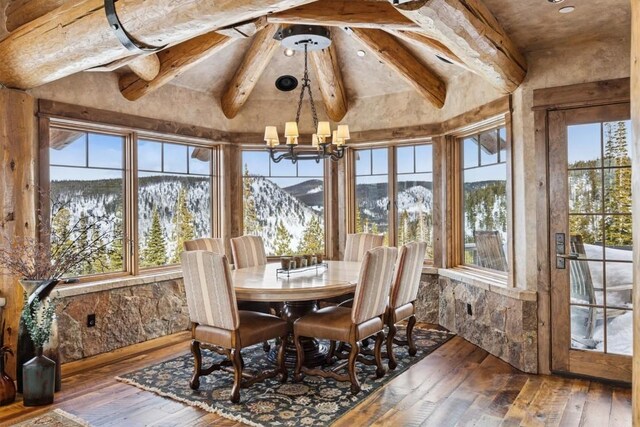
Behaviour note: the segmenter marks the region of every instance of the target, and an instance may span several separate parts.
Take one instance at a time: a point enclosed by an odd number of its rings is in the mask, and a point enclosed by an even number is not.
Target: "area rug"
[[[385,384],[431,353],[451,338],[453,334],[446,331],[421,329],[416,328],[413,333],[419,351],[415,357],[409,357],[406,347],[394,347],[398,364],[397,368],[380,379],[375,378],[375,366],[366,366],[357,362],[359,380],[363,390],[354,397],[350,392],[350,383],[313,376],[304,376],[300,383],[293,383],[291,370],[287,383],[281,384],[278,377],[242,389],[240,404],[232,404],[229,400],[233,377],[229,372],[219,371],[200,379],[200,388],[196,391],[190,389],[189,382],[194,364],[190,353],[116,378],[118,380],[155,393],[219,415],[223,417],[255,426],[327,426],[352,409]],[[243,350],[243,357],[247,367],[270,366],[260,344]],[[203,352],[204,366],[208,366],[213,360],[219,361],[221,356]],[[397,338],[404,338],[400,332]]]
[[[17,427],[38,426],[45,427],[87,427],[91,425],[82,419],[61,409],[55,409],[38,416],[31,418],[19,423],[10,425]]]

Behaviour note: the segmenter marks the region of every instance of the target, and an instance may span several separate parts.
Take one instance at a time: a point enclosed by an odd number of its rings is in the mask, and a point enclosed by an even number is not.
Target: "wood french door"
[[[631,144],[630,104],[614,104],[603,106],[550,111],[548,120],[549,138],[549,176],[552,354],[551,366],[554,372],[562,372],[627,382],[631,381],[633,309],[631,301],[632,275]]]

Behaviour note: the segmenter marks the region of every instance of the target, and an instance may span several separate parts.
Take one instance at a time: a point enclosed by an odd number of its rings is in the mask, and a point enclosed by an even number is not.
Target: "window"
[[[125,137],[121,135],[113,135],[51,128],[49,145],[50,173],[52,251],[62,250],[78,241],[79,247],[86,246],[91,239],[96,241],[105,248],[95,261],[79,265],[70,274],[74,276],[101,273],[121,272],[125,270],[123,222],[124,208],[124,165]]]
[[[139,139],[137,144],[138,158],[138,209],[139,261],[141,267],[153,267],[179,263],[184,241],[212,235],[211,204],[212,184],[211,149],[171,143]]]
[[[298,253],[303,254],[325,253],[324,210],[324,163],[317,163],[311,160],[301,160],[295,164],[286,160],[276,164],[271,160],[268,152],[247,150],[242,153],[243,173],[243,222],[245,235],[258,235],[263,238],[267,255],[274,256]]]
[[[76,276],[111,274],[136,274],[140,269],[177,264],[184,240],[214,235],[213,206],[216,182],[214,177],[216,149],[209,146],[185,143],[177,138],[159,141],[140,138],[134,131],[98,131],[51,123],[48,154],[51,209],[52,246],[61,248],[73,241],[91,240],[103,243],[104,249],[95,261],[80,266],[69,275]],[[89,229],[87,233],[78,233],[78,229]]]
[[[421,241],[427,243],[426,259],[433,259],[433,174],[432,168],[433,164],[432,147],[429,143],[423,145],[401,146],[396,149],[396,197],[395,195],[397,234],[397,244],[402,245],[412,241]]]
[[[426,259],[433,259],[433,157],[431,144],[419,144],[379,148],[355,150],[355,232],[383,233],[385,237],[385,244],[402,245],[412,241],[422,241],[427,243]],[[394,169],[389,171],[390,159]]]
[[[508,271],[507,252],[507,219],[508,215],[507,196],[507,135],[504,126],[461,139],[462,188],[463,198],[463,264],[470,265],[501,271]]]
[[[389,243],[389,212],[390,204],[389,193],[388,148],[355,150],[355,229],[357,233],[364,232],[385,235],[385,243]]]

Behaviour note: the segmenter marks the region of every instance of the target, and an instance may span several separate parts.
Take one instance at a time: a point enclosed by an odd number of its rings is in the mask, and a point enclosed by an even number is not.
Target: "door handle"
[[[579,258],[579,254],[577,253],[572,253],[568,254],[556,254],[556,257],[572,260],[578,260]]]

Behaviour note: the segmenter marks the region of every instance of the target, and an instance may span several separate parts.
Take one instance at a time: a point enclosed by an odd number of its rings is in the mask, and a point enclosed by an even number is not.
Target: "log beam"
[[[268,25],[255,36],[241,63],[234,76],[227,86],[221,99],[221,104],[222,110],[226,117],[230,119],[235,117],[247,100],[258,81],[262,73],[271,59],[279,43],[274,38],[278,28],[276,25]]]
[[[235,38],[248,38],[253,36],[263,29],[267,24],[267,20],[265,16],[264,16],[257,19],[242,23],[239,23],[229,27],[216,30],[217,33],[228,37]]]
[[[5,12],[6,20],[6,25],[7,31],[11,32],[23,25],[36,19],[50,12],[70,0],[12,0],[14,1],[9,1]]]
[[[0,42],[0,82],[6,86],[22,89],[29,89],[87,69],[109,63],[133,54],[120,44],[106,20],[103,0],[72,0],[43,16],[20,27]],[[260,17],[264,15],[308,3],[311,0],[275,0],[267,3],[260,0],[228,0],[199,2],[183,0],[121,0],[116,3],[117,12],[124,27],[140,42],[155,46],[172,45],[215,30]]]
[[[631,101],[632,135],[633,141],[631,145],[633,186],[632,191],[633,233],[633,282],[633,301],[634,307],[639,307],[640,301],[640,179],[637,179],[640,175],[640,24],[640,0],[631,0],[632,23],[631,46]],[[632,394],[632,421],[634,426],[640,426],[640,310],[636,309],[633,314],[633,365]]]
[[[155,54],[149,54],[151,55],[140,56],[131,61],[128,65],[132,72],[140,78],[146,81],[150,81],[154,79],[158,74],[160,70],[160,62],[158,56]]]
[[[388,30],[387,32],[398,38],[423,47],[431,51],[435,55],[453,64],[466,70],[471,71],[462,60],[455,55],[450,49],[440,42],[419,32],[395,30]]]
[[[327,49],[311,52],[311,60],[316,76],[318,85],[322,95],[327,114],[332,121],[339,122],[343,119],[348,110],[348,101],[336,50],[333,42]]]
[[[370,1],[335,0],[321,0],[267,16],[268,23],[277,24],[300,24],[366,28],[379,28],[403,30],[417,30],[420,28],[415,23],[401,14],[389,3],[385,1],[374,2]]]
[[[425,99],[438,108],[443,108],[446,96],[446,86],[443,80],[425,64],[417,58],[404,46],[392,36],[381,30],[358,28],[352,28],[353,36],[357,39],[370,50],[383,62],[393,69],[421,94]]]
[[[157,54],[160,67],[156,77],[148,81],[138,75],[131,73],[121,76],[119,82],[120,91],[125,98],[131,101],[136,100],[162,86],[228,45],[235,40],[231,38],[212,32],[165,49]]]
[[[479,0],[413,0],[394,6],[398,11],[418,25],[427,35],[440,41],[444,44],[471,69],[482,76],[494,86],[505,92],[513,92],[524,80],[527,70],[526,60],[487,7]]]

